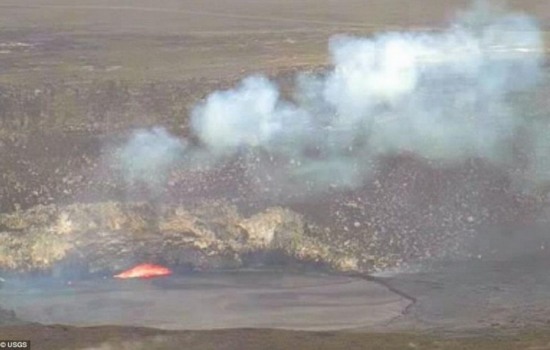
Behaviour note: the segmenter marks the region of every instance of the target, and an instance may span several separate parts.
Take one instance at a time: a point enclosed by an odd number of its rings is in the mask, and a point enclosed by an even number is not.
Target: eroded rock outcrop
[[[87,272],[116,271],[138,262],[151,261],[197,269],[240,267],[246,264],[247,257],[258,252],[277,252],[295,260],[321,263],[338,270],[357,270],[355,260],[316,238],[315,227],[306,223],[301,215],[280,207],[273,207],[249,217],[243,217],[235,206],[223,201],[209,201],[189,207],[177,206],[155,206],[142,202],[123,203],[119,202],[108,202],[62,206],[51,205],[35,207],[29,210],[0,215],[0,269],[11,271],[55,271],[57,266],[84,265]]]
[[[13,310],[11,310],[5,309],[0,307],[0,326],[8,326],[24,324],[26,323],[18,318]]]

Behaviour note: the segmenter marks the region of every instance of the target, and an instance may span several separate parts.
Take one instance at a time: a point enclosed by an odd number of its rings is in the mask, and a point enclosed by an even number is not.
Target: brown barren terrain
[[[103,162],[114,144],[134,128],[162,125],[177,135],[188,135],[190,109],[213,90],[228,87],[249,74],[262,73],[275,78],[284,87],[289,86],[296,71],[321,71],[330,61],[327,49],[329,39],[336,34],[369,35],[380,31],[421,30],[440,30],[469,2],[456,0],[227,0],[2,0],[0,4],[0,213],[13,216],[42,204],[30,214],[55,211],[54,206],[128,199],[120,180],[104,173]],[[32,339],[32,349],[400,349],[522,349],[537,350],[550,349],[550,331],[545,323],[550,315],[541,300],[548,300],[539,280],[546,280],[539,265],[538,274],[525,284],[539,286],[533,294],[521,294],[510,281],[510,298],[495,296],[506,276],[485,284],[465,273],[456,273],[462,280],[443,276],[433,290],[456,291],[459,299],[449,310],[456,311],[462,325],[469,320],[459,310],[470,311],[483,321],[478,335],[454,337],[434,327],[427,333],[425,323],[444,321],[449,314],[441,316],[422,302],[439,299],[423,289],[430,283],[420,279],[397,286],[414,294],[419,293],[417,312],[404,321],[405,328],[416,330],[415,317],[425,316],[419,333],[376,333],[361,331],[304,332],[300,331],[248,329],[202,331],[171,331],[148,328],[116,326],[80,327],[57,325],[21,324],[10,312],[0,312],[0,339]],[[505,202],[502,211],[494,215],[515,223],[540,211],[533,198],[497,196],[482,191],[489,201]],[[431,172],[413,161],[405,159],[398,164],[409,164],[405,168],[390,163],[392,177],[381,174],[383,188],[392,189],[391,180],[406,178],[411,169],[427,176],[418,185],[418,192],[434,186],[430,178],[447,175]],[[547,43],[550,39],[550,2],[538,0],[509,0],[508,8],[527,12],[539,19]],[[164,199],[168,202],[193,197],[187,190],[193,185],[201,188],[203,198],[224,193],[202,177],[198,183],[175,183]],[[321,203],[317,208],[305,208],[303,203],[294,203],[292,209],[311,217],[340,225],[348,225],[347,219],[336,217],[338,205]],[[327,242],[353,248],[364,244],[349,234],[337,237],[328,235]],[[536,309],[525,308],[516,324],[510,315],[533,300],[537,301]],[[490,170],[481,166],[481,172],[498,183],[503,183]],[[478,279],[487,280],[499,274],[490,269]],[[384,215],[393,202],[373,215]],[[0,300],[0,306],[9,310],[14,306]],[[470,289],[463,287],[477,283],[484,287]],[[538,103],[547,103],[544,90]],[[440,296],[441,303],[447,305],[448,300]],[[14,227],[0,226],[1,232]],[[493,315],[480,315],[488,309]],[[530,323],[529,314],[538,318]],[[499,321],[508,326],[499,329]]]

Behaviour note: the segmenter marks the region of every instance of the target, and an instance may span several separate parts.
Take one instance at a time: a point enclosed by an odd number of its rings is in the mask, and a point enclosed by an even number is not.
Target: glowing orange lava
[[[115,278],[123,279],[138,278],[150,278],[163,276],[167,276],[172,274],[171,270],[163,266],[151,264],[140,264],[134,267],[119,274],[112,276]]]

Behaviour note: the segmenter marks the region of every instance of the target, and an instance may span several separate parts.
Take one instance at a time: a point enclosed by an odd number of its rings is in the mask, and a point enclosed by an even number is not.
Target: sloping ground
[[[314,226],[308,225],[298,213],[278,207],[271,208],[249,217],[243,217],[233,205],[217,200],[186,208],[179,206],[154,206],[144,203],[126,203],[108,202],[92,204],[76,204],[65,206],[38,206],[29,210],[0,215],[0,268],[12,271],[61,271],[81,268],[86,274],[124,269],[135,263],[146,261],[160,262],[173,266],[185,266],[197,269],[240,267],[246,264],[246,259],[262,252],[276,252],[290,259],[320,263],[341,271],[358,269],[355,260],[316,238]]]
[[[183,192],[194,185],[181,185],[180,193],[174,186],[172,195],[188,199],[186,203],[150,201],[103,201],[62,205],[41,205],[0,215],[0,269],[15,271],[41,271],[57,273],[93,273],[117,271],[147,261],[194,269],[236,268],[277,259],[314,263],[340,271],[370,272],[429,260],[497,256],[510,249],[513,254],[539,250],[550,244],[546,232],[547,222],[543,203],[532,197],[520,196],[509,190],[508,182],[493,171],[448,169],[444,171],[430,170],[413,162],[403,161],[390,171],[381,173],[373,185],[350,193],[330,193],[321,198],[291,203],[287,209],[270,203],[258,204],[252,200],[247,209],[221,199],[198,200]],[[214,181],[204,180],[201,186],[212,192],[239,187],[214,176]],[[237,192],[232,199],[246,201],[247,196]]]
[[[26,323],[17,318],[17,317],[14,311],[5,309],[1,307],[0,308],[0,327],[8,326],[13,325],[19,325],[24,323]]]

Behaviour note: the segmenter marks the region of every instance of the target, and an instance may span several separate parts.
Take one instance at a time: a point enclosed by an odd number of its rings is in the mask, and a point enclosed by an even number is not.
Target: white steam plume
[[[184,155],[186,147],[186,142],[171,135],[163,128],[154,128],[150,130],[136,130],[128,141],[116,154],[116,166],[123,171],[124,176],[129,184],[144,183],[154,187],[159,186],[164,182],[169,171]]]
[[[534,19],[522,14],[516,14],[494,17],[488,15],[476,16],[470,14],[447,30],[433,33],[388,33],[366,38],[345,36],[332,38],[330,45],[333,69],[323,76],[300,75],[297,80],[294,100],[283,100],[276,84],[262,76],[248,77],[234,89],[214,93],[192,111],[192,127],[210,156],[224,159],[247,149],[259,149],[266,153],[291,160],[298,165],[284,168],[289,178],[302,178],[322,185],[335,184],[350,186],[361,184],[377,157],[407,152],[444,164],[463,160],[469,157],[480,157],[496,163],[510,162],[509,143],[519,129],[531,126],[518,105],[510,102],[511,94],[532,90],[540,80],[544,49],[541,33]],[[538,145],[545,149],[541,153],[547,157],[546,134],[538,126],[531,128],[535,157],[541,157]],[[136,173],[146,172],[146,159],[151,158],[151,168],[156,171],[163,168],[155,161],[162,156],[145,157]]]

